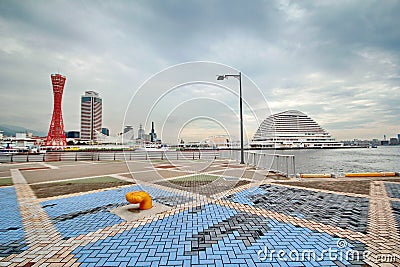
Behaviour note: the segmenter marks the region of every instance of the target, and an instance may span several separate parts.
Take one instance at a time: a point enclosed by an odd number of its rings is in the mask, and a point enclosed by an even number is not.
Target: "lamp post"
[[[243,134],[243,121],[242,102],[242,87],[241,76],[241,72],[238,73],[240,74],[231,74],[219,75],[217,76],[217,80],[222,80],[230,78],[228,77],[233,77],[238,79],[239,81],[239,92],[240,102],[239,100],[240,106],[240,143],[241,159],[240,164],[244,164],[244,153]]]

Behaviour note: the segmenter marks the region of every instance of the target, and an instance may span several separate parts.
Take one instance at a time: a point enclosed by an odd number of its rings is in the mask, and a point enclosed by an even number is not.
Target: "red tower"
[[[65,82],[67,78],[59,74],[52,74],[51,77],[53,89],[54,99],[54,105],[52,119],[46,141],[46,146],[63,147],[67,145],[62,115],[62,99]]]

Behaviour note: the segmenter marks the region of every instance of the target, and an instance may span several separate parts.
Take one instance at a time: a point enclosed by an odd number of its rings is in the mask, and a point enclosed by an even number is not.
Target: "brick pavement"
[[[359,195],[313,188],[301,188],[289,185],[275,185],[257,178],[256,182],[235,187],[230,184],[240,181],[233,176],[228,179],[218,179],[218,189],[194,183],[190,184],[193,190],[174,186],[159,176],[142,180],[136,185],[67,195],[38,200],[19,170],[11,170],[14,186],[0,188],[0,200],[3,206],[10,207],[0,220],[2,226],[0,230],[0,266],[197,266],[382,266],[399,266],[400,255],[399,251],[400,201],[397,189],[400,183],[379,181],[371,182],[370,195]],[[147,190],[156,202],[169,206],[170,210],[133,222],[126,222],[109,211],[115,207],[125,205],[124,194],[129,191],[139,189]],[[209,167],[215,175],[217,167],[224,164],[217,162]],[[249,173],[245,168],[231,167],[241,173]],[[125,179],[117,169],[112,177]],[[59,169],[46,170],[53,174],[64,169],[61,164]],[[35,180],[35,170],[29,173],[30,180]],[[364,260],[363,254],[369,252],[373,255]],[[73,178],[71,165],[67,176]],[[362,256],[349,258],[346,254]],[[335,258],[327,253],[333,250]],[[43,174],[45,170],[39,170],[37,174]],[[186,169],[181,175],[187,175]]]

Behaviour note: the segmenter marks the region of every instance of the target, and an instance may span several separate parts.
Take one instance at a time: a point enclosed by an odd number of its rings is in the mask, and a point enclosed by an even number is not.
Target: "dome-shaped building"
[[[254,136],[250,147],[269,148],[331,148],[343,146],[343,144],[335,141],[330,134],[312,119],[302,112],[295,110],[290,110],[275,114],[268,117],[262,122]]]

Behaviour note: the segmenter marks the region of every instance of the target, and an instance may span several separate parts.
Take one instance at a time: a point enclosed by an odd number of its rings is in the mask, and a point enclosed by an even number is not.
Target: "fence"
[[[244,151],[244,162],[249,165],[257,168],[264,169],[269,171],[274,172],[287,177],[293,177],[296,175],[295,156],[291,155],[269,154],[257,151]],[[226,151],[221,151],[220,158],[227,158],[235,160],[240,161],[240,150],[228,150]]]
[[[94,161],[139,160],[198,160],[202,159],[207,160],[217,159],[219,156],[217,150],[204,150],[182,151],[146,151],[141,150],[137,151],[127,151],[105,152],[48,152],[44,154],[29,154],[21,155],[17,154],[9,155],[0,155],[0,163],[27,162],[40,162],[63,161]]]
[[[136,151],[96,152],[48,152],[44,154],[8,155],[0,155],[0,163],[27,162],[40,162],[63,161],[103,161],[146,160],[203,160],[226,159],[240,160],[240,150],[203,150],[181,151],[150,151],[138,150]],[[266,153],[251,151],[245,151],[244,158],[246,164],[278,173],[285,176],[290,177],[295,176],[295,157],[291,155],[266,154]]]

